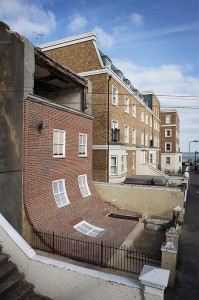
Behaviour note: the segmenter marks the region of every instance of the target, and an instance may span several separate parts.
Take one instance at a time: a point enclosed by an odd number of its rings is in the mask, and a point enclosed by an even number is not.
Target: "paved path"
[[[179,248],[180,246],[180,263],[177,272],[176,287],[172,289],[167,288],[165,291],[165,300],[199,300],[199,174],[193,169],[191,169],[191,183],[188,190],[186,207],[184,224],[183,228]]]

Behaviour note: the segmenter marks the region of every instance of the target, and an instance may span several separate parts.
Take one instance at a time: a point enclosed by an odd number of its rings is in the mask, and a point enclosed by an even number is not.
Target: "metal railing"
[[[108,244],[102,241],[98,242],[92,239],[88,240],[80,239],[72,237],[64,236],[58,234],[35,230],[32,239],[32,247],[36,249],[57,254],[76,260],[104,267],[115,269],[124,272],[130,272],[136,274],[140,274],[142,269],[145,264],[159,267],[161,263],[161,251],[147,252],[142,252],[134,249],[130,247],[120,246],[113,244]]]

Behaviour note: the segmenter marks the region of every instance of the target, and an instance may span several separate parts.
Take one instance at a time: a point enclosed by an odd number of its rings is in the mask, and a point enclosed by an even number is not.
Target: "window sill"
[[[66,156],[63,156],[53,155],[53,158],[66,158]]]
[[[80,158],[87,158],[89,156],[87,155],[79,155]]]

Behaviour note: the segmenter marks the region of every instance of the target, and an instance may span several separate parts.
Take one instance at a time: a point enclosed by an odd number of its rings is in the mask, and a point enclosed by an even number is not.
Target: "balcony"
[[[111,141],[116,142],[120,142],[120,129],[114,128],[116,129],[111,129]]]

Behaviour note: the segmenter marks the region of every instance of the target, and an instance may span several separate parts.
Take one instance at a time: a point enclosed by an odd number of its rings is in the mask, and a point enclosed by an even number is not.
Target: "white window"
[[[121,174],[124,174],[125,172],[125,155],[122,155],[121,158]]]
[[[84,157],[87,156],[87,134],[80,133],[79,136],[79,155],[80,157]]]
[[[112,89],[112,104],[116,106],[118,105],[118,89],[117,88],[113,86]]]
[[[136,117],[136,104],[134,103],[132,103],[132,116],[135,117]]]
[[[171,122],[171,115],[166,115],[166,124],[170,124]]]
[[[150,116],[150,127],[152,127],[152,116]]]
[[[145,137],[145,146],[148,146],[148,134],[146,132]]]
[[[141,114],[141,122],[144,122],[144,111],[142,109]]]
[[[135,153],[133,153],[132,156],[133,156],[132,159],[132,170],[135,170]]]
[[[124,140],[125,143],[129,143],[129,126],[127,125],[125,125],[125,133],[124,131],[125,135]]]
[[[165,143],[165,151],[171,151],[171,143]]]
[[[166,165],[170,165],[170,157],[166,157]]]
[[[94,226],[83,220],[83,221],[80,222],[74,226],[75,229],[84,234],[92,237],[97,237],[101,236],[104,231],[104,229],[97,227]]]
[[[62,207],[70,203],[66,192],[65,185],[65,180],[63,179],[59,180],[57,180],[52,182],[53,192],[56,203],[58,207]]]
[[[126,173],[128,170],[128,152],[126,155],[126,163],[125,167],[126,169]]]
[[[111,156],[111,168],[110,175],[117,175],[117,167],[118,169],[117,162],[117,156]]]
[[[136,144],[136,129],[134,128],[132,128],[132,144]]]
[[[80,190],[81,193],[84,198],[90,196],[91,194],[91,193],[88,186],[87,179],[87,174],[83,174],[85,175],[79,175],[78,178],[78,182]]]
[[[117,120],[112,120],[112,141],[117,142],[119,142],[120,138],[120,130],[118,128],[119,125],[117,124],[119,124]]]
[[[149,160],[150,164],[153,164],[153,153],[150,153],[149,156]]]
[[[165,129],[165,137],[171,137],[172,135],[172,130],[170,129]]]
[[[145,118],[145,122],[147,126],[148,124],[148,114],[146,113]]]
[[[118,121],[116,120],[112,120],[112,129],[118,129]]]
[[[146,161],[146,152],[145,151],[141,151],[141,164],[144,164]]]
[[[65,140],[66,132],[63,130],[54,129],[53,132],[53,157],[65,157]]]
[[[141,135],[141,145],[144,145],[144,132],[142,132]]]
[[[129,98],[125,96],[124,100],[125,112],[128,113],[129,113]]]

